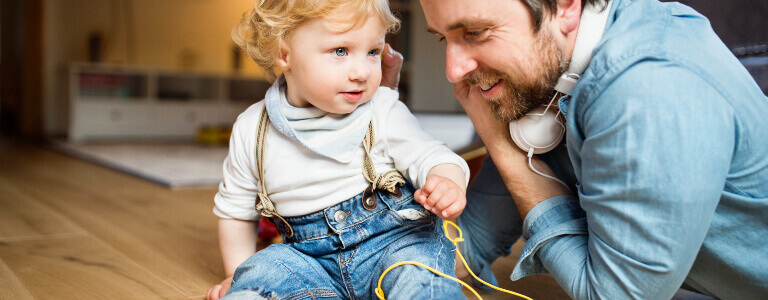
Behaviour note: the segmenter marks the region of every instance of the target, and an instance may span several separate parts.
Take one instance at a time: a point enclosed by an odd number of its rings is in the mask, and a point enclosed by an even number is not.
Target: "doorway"
[[[42,46],[42,0],[0,0],[0,132],[5,135],[16,136],[26,138],[37,138],[42,136]]]

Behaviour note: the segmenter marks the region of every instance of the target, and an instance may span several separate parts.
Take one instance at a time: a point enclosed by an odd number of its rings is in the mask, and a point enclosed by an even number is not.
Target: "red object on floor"
[[[479,171],[485,158],[486,158],[487,154],[483,155],[466,160],[467,163],[470,171],[470,177],[469,182],[471,183],[472,182]]]
[[[274,238],[279,235],[275,225],[266,218],[262,218],[259,224],[258,231],[258,237],[265,240],[270,240]]]

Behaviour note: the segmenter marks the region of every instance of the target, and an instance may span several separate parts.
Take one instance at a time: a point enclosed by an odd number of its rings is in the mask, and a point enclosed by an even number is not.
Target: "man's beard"
[[[464,80],[470,85],[497,83],[499,79],[503,80],[503,86],[497,95],[489,99],[494,116],[501,121],[506,122],[517,120],[535,108],[549,103],[555,94],[554,87],[561,74],[566,71],[569,62],[555,44],[552,35],[543,27],[537,36],[531,53],[536,56],[531,58],[533,66],[524,72],[518,65],[516,70],[511,70],[516,74],[509,74],[491,69],[484,71],[476,71],[467,76]]]

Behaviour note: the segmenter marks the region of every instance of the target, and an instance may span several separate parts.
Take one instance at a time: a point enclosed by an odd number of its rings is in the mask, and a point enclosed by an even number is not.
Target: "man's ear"
[[[564,35],[575,34],[578,27],[581,16],[582,10],[581,0],[557,0],[557,10],[555,18],[559,27],[560,32]]]
[[[282,70],[284,72],[289,71],[290,69],[290,52],[286,45],[283,43],[280,44],[279,50],[276,56],[276,66]]]

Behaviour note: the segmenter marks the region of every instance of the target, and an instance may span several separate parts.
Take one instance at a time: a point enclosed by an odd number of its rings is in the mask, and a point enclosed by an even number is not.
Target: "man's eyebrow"
[[[456,22],[448,26],[447,27],[447,31],[452,31],[458,29],[472,27],[480,25],[486,25],[491,23],[484,20],[463,20]],[[428,26],[427,26],[426,30],[430,33],[434,34],[439,35],[438,31]]]

